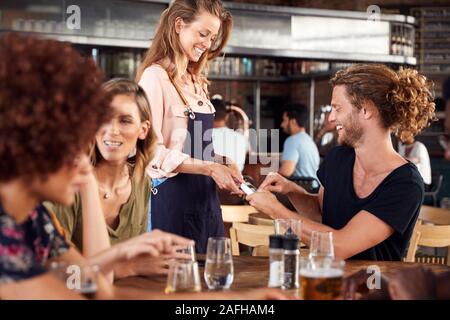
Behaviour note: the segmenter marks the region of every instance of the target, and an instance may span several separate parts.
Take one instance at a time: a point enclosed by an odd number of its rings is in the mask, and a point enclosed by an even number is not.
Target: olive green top
[[[119,211],[119,224],[115,230],[107,226],[111,245],[128,239],[146,232],[148,221],[148,209],[151,189],[149,179],[146,175],[139,183],[132,179],[132,187],[130,196],[126,203],[122,204]],[[57,205],[48,202],[44,203],[48,210],[55,213],[62,226],[66,231],[68,239],[82,252],[82,210],[80,194],[76,194],[74,203],[70,206],[65,206]]]

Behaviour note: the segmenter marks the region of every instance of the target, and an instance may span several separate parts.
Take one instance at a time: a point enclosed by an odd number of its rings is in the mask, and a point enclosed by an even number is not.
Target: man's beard
[[[344,136],[342,137],[338,137],[338,143],[342,145],[350,147],[355,148],[360,140],[363,134],[363,130],[358,121],[351,114],[343,124],[344,131],[345,129]]]

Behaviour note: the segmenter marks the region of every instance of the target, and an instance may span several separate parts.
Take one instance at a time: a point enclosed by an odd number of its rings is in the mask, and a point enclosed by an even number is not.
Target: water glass
[[[314,231],[311,233],[310,246],[310,251],[309,255],[310,259],[317,261],[321,259],[331,260],[335,258],[334,251],[333,236],[332,232],[326,232]]]
[[[201,285],[198,264],[196,261],[182,260],[177,260],[170,264],[165,293],[186,292],[201,292]]]
[[[274,225],[275,227],[275,234],[279,234],[284,235],[294,234],[298,236],[299,239],[301,239],[301,226],[302,228],[301,220],[293,219],[275,219]]]
[[[291,234],[295,234],[300,240],[302,233],[302,224],[301,220],[293,219],[275,219],[274,225],[275,227],[275,234],[287,235]]]
[[[231,242],[229,238],[219,237],[210,237],[208,240],[204,276],[206,284],[210,290],[214,290],[229,289],[234,279],[234,269],[231,250]]]

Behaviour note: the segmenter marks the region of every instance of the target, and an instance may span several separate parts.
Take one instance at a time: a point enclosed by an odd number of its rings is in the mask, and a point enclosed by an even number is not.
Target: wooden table
[[[268,258],[262,257],[240,256],[234,256],[234,280],[230,290],[239,290],[265,287],[268,281],[269,265]],[[380,261],[356,261],[346,260],[345,275],[348,275],[367,267],[371,265],[378,265],[383,275],[389,277],[402,268],[420,265],[415,263],[392,262]],[[166,276],[156,276],[154,277],[131,277],[118,280],[115,284],[121,286],[125,286],[143,289],[155,292],[163,292],[166,284]],[[450,271],[450,267],[442,265],[427,264],[421,266],[427,266],[437,273],[446,271]],[[203,292],[207,290],[203,277],[203,268],[200,268]]]

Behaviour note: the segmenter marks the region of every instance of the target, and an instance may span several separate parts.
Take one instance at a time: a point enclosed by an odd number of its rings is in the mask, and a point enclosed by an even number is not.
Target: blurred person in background
[[[239,168],[242,173],[244,167],[246,156],[249,150],[249,143],[245,136],[235,130],[231,129],[226,126],[227,114],[227,108],[225,102],[220,99],[212,99],[211,101],[215,109],[214,126],[212,133],[212,138],[215,152],[231,159]]]
[[[327,112],[323,123],[319,130],[315,135],[314,140],[319,150],[320,157],[323,159],[330,150],[338,145],[337,140],[338,136],[337,132],[336,127],[333,123],[329,121],[330,112]]]
[[[406,159],[410,161],[415,164],[419,171],[422,177],[425,184],[430,185],[432,181],[432,177],[430,159],[428,151],[425,145],[421,142],[411,138],[410,140],[405,142],[406,143],[399,142],[398,149],[398,153]]]
[[[292,179],[305,178],[312,178],[317,179],[316,173],[319,167],[320,159],[318,149],[312,138],[307,134],[305,129],[308,115],[308,108],[305,106],[300,104],[290,106],[284,111],[281,125],[280,125],[284,132],[290,136],[284,142],[281,165],[278,171],[282,176]]]

